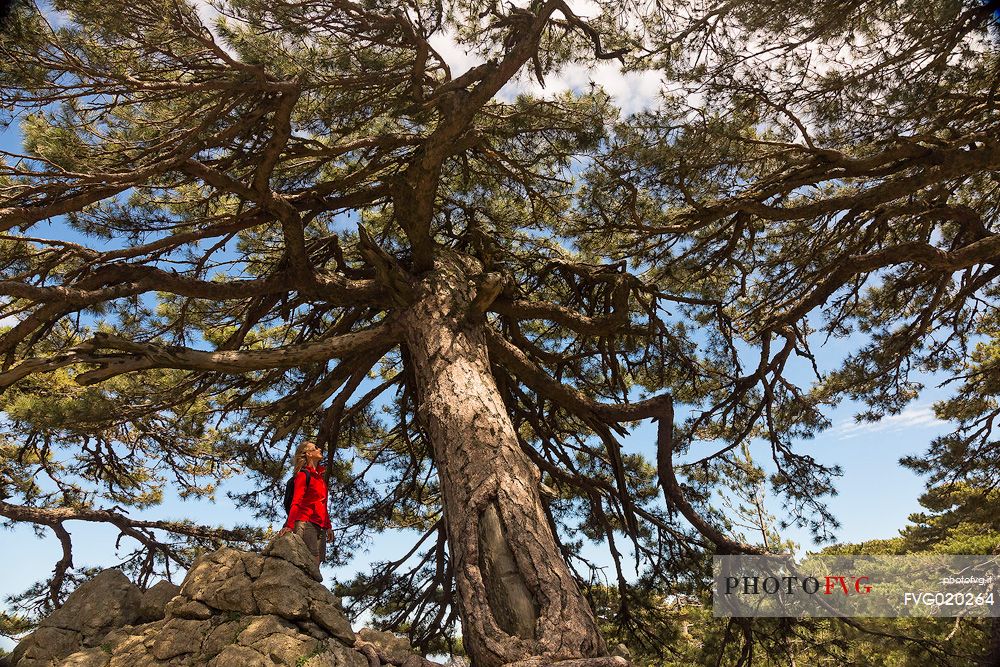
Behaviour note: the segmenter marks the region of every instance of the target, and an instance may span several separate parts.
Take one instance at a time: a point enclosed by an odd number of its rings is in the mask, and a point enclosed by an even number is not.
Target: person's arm
[[[288,532],[294,529],[296,521],[301,513],[301,507],[305,490],[305,478],[307,474],[305,470],[300,470],[295,477],[293,487],[293,497],[287,520],[283,529],[284,532]]]

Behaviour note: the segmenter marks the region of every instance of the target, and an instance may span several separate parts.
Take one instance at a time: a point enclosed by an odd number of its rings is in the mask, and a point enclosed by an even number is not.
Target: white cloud
[[[658,104],[663,87],[662,73],[656,71],[622,72],[619,61],[611,60],[592,66],[579,63],[572,63],[545,77],[544,88],[535,78],[531,64],[526,64],[515,77],[498,92],[497,99],[511,103],[519,94],[528,94],[541,98],[550,98],[567,91],[586,92],[592,84],[599,86],[607,92],[625,115],[654,108]],[[472,68],[482,64],[484,60],[457,42],[452,32],[445,30],[432,35],[429,41],[431,45],[449,66],[453,78],[457,78]],[[581,18],[592,18],[600,14],[601,7],[590,0],[573,0],[570,5],[574,13]]]
[[[231,25],[239,21],[231,16],[225,16],[212,4],[210,0],[190,0],[191,4],[195,9],[202,24],[208,29],[212,36],[215,43],[231,57],[235,59],[239,59],[238,53],[228,45],[217,30],[216,23],[223,18]]]
[[[201,21],[213,34],[217,36],[215,30],[215,22],[221,15],[219,11],[207,0],[190,0],[191,4],[195,9]]]
[[[875,423],[846,421],[838,424],[829,432],[841,439],[846,439],[873,433],[888,433],[897,432],[909,429],[936,428],[944,426],[948,423],[938,419],[935,415],[930,405],[906,407],[900,414],[887,416]]]
[[[618,61],[611,61],[592,66],[575,63],[547,76],[543,88],[535,78],[528,65],[497,94],[501,100],[511,101],[520,94],[528,94],[542,98],[550,98],[565,91],[584,92],[593,84],[602,88],[622,111],[626,115],[653,108],[657,105],[663,86],[661,73],[654,71],[622,72]]]
[[[623,113],[627,115],[654,108],[658,104],[663,85],[661,73],[656,71],[640,71],[622,72],[614,63],[605,63],[594,70],[593,80],[605,90],[615,101]]]
[[[0,327],[12,327],[16,326],[19,322],[18,318],[12,315],[0,318]]]
[[[551,98],[566,91],[585,92],[592,83],[602,88],[609,94],[625,115],[652,108],[657,105],[663,86],[661,74],[655,71],[633,72],[622,72],[619,61],[609,61],[590,66],[574,63],[546,77],[544,89],[535,79],[529,63],[496,96],[501,100],[510,102],[520,94],[526,93],[543,98]],[[457,42],[452,31],[444,30],[431,36],[428,43],[447,62],[453,78],[457,77],[486,61],[477,54],[473,53]],[[209,0],[191,0],[203,23],[212,31],[217,43],[233,55],[215,29],[215,22],[221,15]],[[582,18],[593,18],[601,13],[600,6],[590,0],[573,0],[570,5],[575,14]]]
[[[602,13],[603,9],[600,4],[591,0],[570,0],[567,4],[572,12],[578,17],[584,19],[596,18]]]
[[[447,63],[453,78],[457,78],[468,70],[485,62],[482,58],[470,53],[466,48],[457,43],[451,31],[441,31],[431,36],[428,41],[430,45]]]

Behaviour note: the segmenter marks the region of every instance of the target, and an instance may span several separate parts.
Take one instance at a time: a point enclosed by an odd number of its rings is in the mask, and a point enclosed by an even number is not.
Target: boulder
[[[203,603],[178,595],[168,602],[165,609],[165,618],[186,618],[198,620],[205,620],[210,618],[213,614],[213,610]]]
[[[269,543],[263,552],[264,555],[282,559],[301,569],[318,582],[322,581],[322,576],[319,567],[310,551],[301,538],[293,533],[288,533],[277,537]]]
[[[16,647],[11,656],[10,663],[19,667],[50,667],[53,661],[63,659],[81,649],[97,647],[111,630],[133,623],[138,617],[142,595],[141,591],[120,570],[108,569],[82,584],[70,595],[62,606],[40,622],[39,627]]]
[[[163,624],[147,647],[152,655],[158,660],[164,662],[170,661],[181,656],[189,656],[200,652],[203,643],[212,628],[211,622],[187,619],[173,618]]]
[[[35,632],[23,641],[2,667],[369,667],[369,662],[343,612],[340,600],[318,582],[318,570],[300,537],[292,534],[277,538],[260,554],[226,548],[198,557],[179,587],[162,581],[143,593],[118,570],[106,570],[81,586],[68,599],[64,606],[43,621]],[[416,658],[405,639],[386,633],[365,631],[361,636],[396,664]]]
[[[149,622],[164,619],[167,604],[180,593],[180,587],[166,580],[162,580],[145,591],[141,596],[138,618],[138,622]]]
[[[107,667],[110,661],[110,654],[100,648],[90,648],[72,654],[61,662],[62,667]]]
[[[358,632],[358,638],[365,642],[373,644],[379,649],[379,653],[387,658],[395,664],[403,664],[414,653],[407,640],[390,632],[376,630],[368,628],[364,628]]]
[[[315,624],[347,645],[353,645],[355,636],[350,624],[338,608],[330,604],[324,604],[318,601],[313,601],[310,610],[310,617]]]
[[[257,614],[257,608],[251,592],[251,580],[259,576],[262,565],[260,556],[228,548],[223,548],[197,559],[191,568],[181,587],[181,594],[187,598],[200,602],[213,609],[220,611],[230,611],[245,614]]]
[[[263,567],[261,576],[254,582],[252,594],[257,607],[263,614],[280,613],[291,619],[304,619],[309,616],[309,601],[320,589],[327,590],[309,577],[300,569],[281,559],[267,559]]]

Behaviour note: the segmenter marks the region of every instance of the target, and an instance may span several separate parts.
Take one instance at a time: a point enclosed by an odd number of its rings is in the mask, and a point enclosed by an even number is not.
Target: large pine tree
[[[235,469],[249,470],[259,487],[238,497],[262,516],[272,513],[290,446],[306,435],[326,446],[345,551],[374,529],[414,527],[422,534],[410,555],[352,583],[353,598],[378,605],[385,622],[427,650],[461,617],[464,646],[479,667],[533,660],[612,664],[587,595],[592,578],[577,535],[609,547],[619,591],[613,620],[628,637],[651,632],[637,606],[696,580],[704,553],[754,550],[707,503],[712,489],[755,484],[760,474],[739,461],[739,445],[756,437],[769,443],[776,468],[770,483],[787,499],[788,517],[825,536],[833,520],[821,503],[836,475],[796,449],[795,442],[829,425],[822,410],[846,397],[868,402],[865,419],[899,411],[920,393],[918,370],[963,375],[969,345],[994,334],[1000,236],[997,232],[1000,74],[991,12],[977,2],[588,3],[585,15],[562,0],[525,3],[223,0],[198,7],[180,0],[58,0],[51,6],[20,5],[0,39],[0,101],[23,135],[23,150],[4,153],[0,179],[3,410],[9,431],[0,444],[0,516],[52,529],[65,550],[42,597],[57,605],[73,564],[67,521],[108,521],[141,545],[132,564],[142,575],[186,561],[191,547],[216,540],[256,539],[250,527],[232,531],[138,518],[167,488],[202,495]],[[554,81],[564,71],[608,61],[661,77],[664,92],[653,109],[626,117],[598,86],[545,95],[506,95],[515,80]],[[990,428],[998,409],[988,395],[959,415],[958,445],[932,451],[934,464],[960,475],[968,456],[999,458]],[[661,422],[656,464],[619,445],[630,424],[652,418]],[[450,41],[470,50],[482,65],[454,72],[437,50]],[[812,353],[826,338],[862,340],[834,365]],[[638,585],[626,579],[630,549],[643,569]],[[740,634],[752,653],[753,629]]]

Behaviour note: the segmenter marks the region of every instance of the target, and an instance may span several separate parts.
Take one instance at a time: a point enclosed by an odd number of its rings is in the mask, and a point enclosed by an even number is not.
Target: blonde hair
[[[296,474],[304,468],[306,463],[305,454],[306,449],[310,444],[315,445],[314,441],[306,440],[297,445],[293,460],[294,474]]]

